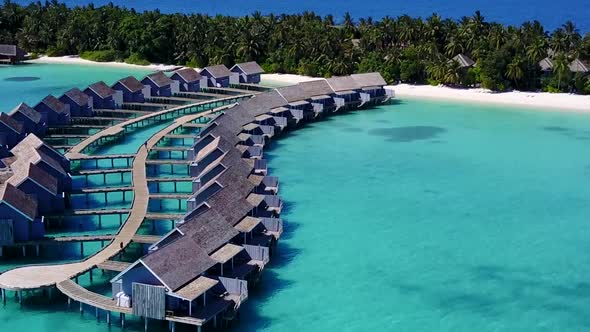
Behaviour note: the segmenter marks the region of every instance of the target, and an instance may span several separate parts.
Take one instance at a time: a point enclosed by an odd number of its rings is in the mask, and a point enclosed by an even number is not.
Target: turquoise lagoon
[[[590,226],[587,218],[590,208],[590,155],[585,152],[590,140],[590,115],[477,105],[404,99],[393,105],[337,116],[301,128],[272,143],[267,155],[272,174],[281,178],[281,194],[287,203],[283,215],[287,228],[276,255],[257,288],[253,291],[232,331],[587,331],[590,326]],[[29,297],[21,309],[12,299],[0,312],[0,328],[7,331],[98,331],[119,330],[117,319],[109,329],[103,319],[98,323],[91,309],[81,316],[75,305],[69,311],[63,299],[51,301],[41,296]],[[147,136],[165,125],[159,125],[131,135],[121,148],[109,148],[109,153],[134,151]],[[108,294],[108,275],[96,276],[91,288]],[[143,331],[143,323],[132,319],[127,331]],[[152,323],[151,331],[166,331],[165,324]],[[0,261],[0,271],[15,262]]]
[[[94,65],[38,64],[34,63],[15,66],[0,66],[0,112],[9,112],[21,102],[25,102],[32,107],[49,94],[53,94],[57,97],[73,87],[83,88],[102,79],[109,85],[124,77],[131,75],[141,78],[152,71],[143,68],[109,67]]]

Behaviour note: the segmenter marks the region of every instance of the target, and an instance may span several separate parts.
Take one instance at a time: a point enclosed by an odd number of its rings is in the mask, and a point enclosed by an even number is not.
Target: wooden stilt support
[[[6,291],[3,289],[0,290],[1,294],[2,302],[5,307],[6,304]]]
[[[144,319],[144,331],[147,332],[148,328],[148,319],[146,316]]]
[[[79,302],[79,309],[81,316],[83,313],[83,303],[81,302]]]
[[[120,315],[121,327],[124,328],[125,328],[125,314],[121,313]]]
[[[112,312],[108,311],[106,313],[106,321],[108,326],[112,325],[111,324],[111,313]]]
[[[95,315],[98,323],[99,319],[99,310],[97,306],[95,309]]]
[[[71,298],[68,297],[67,301],[68,305],[68,309],[71,308]]]

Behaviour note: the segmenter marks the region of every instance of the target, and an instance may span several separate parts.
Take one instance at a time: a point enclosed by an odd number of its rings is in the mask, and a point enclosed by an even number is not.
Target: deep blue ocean
[[[354,0],[248,0],[169,0],[165,1],[149,0],[60,0],[71,6],[93,3],[97,5],[102,5],[112,2],[118,5],[134,8],[139,11],[158,9],[163,12],[198,12],[214,15],[219,14],[239,16],[259,11],[265,14],[297,13],[305,11],[313,11],[321,15],[332,14],[339,21],[348,10],[354,18],[367,17],[380,18],[388,15],[394,17],[405,14],[416,16],[426,17],[435,12],[444,17],[457,18],[473,14],[476,10],[480,10],[486,19],[507,24],[518,25],[529,20],[539,20],[548,30],[552,30],[569,20],[573,21],[582,32],[590,32],[590,0],[572,0],[565,2],[550,0],[497,0],[493,1],[481,0],[449,0],[445,1],[423,0],[406,1],[386,0],[374,0],[370,1]],[[15,0],[16,3],[29,3],[29,0]]]

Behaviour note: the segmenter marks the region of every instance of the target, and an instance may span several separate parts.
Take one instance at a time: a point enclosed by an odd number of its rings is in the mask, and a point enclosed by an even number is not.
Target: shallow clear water
[[[9,112],[21,102],[26,102],[32,107],[49,94],[53,94],[57,97],[75,86],[82,89],[93,83],[102,80],[110,85],[119,79],[131,75],[141,78],[152,71],[140,68],[127,68],[77,65],[45,64],[26,64],[15,66],[0,66],[0,112]]]
[[[399,104],[330,118],[287,134],[267,151],[272,175],[280,176],[286,229],[277,254],[258,288],[252,291],[234,331],[392,331],[587,331],[590,326],[590,269],[587,252],[590,247],[590,226],[586,223],[590,205],[590,155],[584,153],[590,140],[590,116],[571,113],[545,112],[443,102],[405,100]],[[99,324],[90,309],[81,318],[76,304],[68,311],[63,298],[53,302],[41,296],[28,297],[22,309],[11,299],[5,308],[0,308],[0,328],[9,331],[108,331],[102,312]],[[103,153],[130,153],[163,124],[129,135],[121,148],[106,148]],[[91,289],[108,295],[110,275],[96,275]],[[142,331],[143,323],[130,319],[127,331]],[[77,258],[78,248],[74,245],[59,257]],[[165,324],[152,323],[150,331],[165,331]],[[17,262],[0,261],[0,271]],[[147,234],[153,232],[148,224],[140,232]],[[85,256],[99,248],[87,246]],[[120,329],[115,318],[112,330]],[[80,282],[90,285],[87,275]],[[108,183],[120,181],[115,175]],[[166,231],[163,225],[156,232]]]
[[[205,13],[211,15],[221,14],[225,15],[240,16],[259,11],[265,14],[299,13],[311,10],[323,16],[332,14],[339,22],[347,11],[355,18],[366,17],[380,18],[386,15],[395,17],[404,14],[426,17],[435,12],[445,17],[456,18],[472,15],[476,10],[480,10],[486,18],[507,24],[514,24],[518,25],[528,20],[538,20],[545,25],[547,29],[553,29],[560,26],[567,20],[573,20],[582,31],[590,31],[590,20],[587,19],[590,14],[590,7],[586,0],[571,0],[565,5],[559,2],[547,0],[526,0],[522,1],[502,0],[493,1],[477,0],[463,0],[441,1],[424,0],[406,1],[374,0],[369,2],[358,0],[318,0],[280,1],[254,0],[197,1],[179,0],[165,1],[145,0],[63,0],[67,5],[72,6],[93,3],[97,5],[104,5],[112,2],[118,5],[144,10],[151,10],[158,9],[164,12],[185,12]],[[14,2],[25,4],[32,0],[17,0]]]
[[[590,267],[588,260],[590,229],[587,218],[590,207],[590,156],[584,152],[590,141],[590,117],[568,113],[537,112],[469,105],[408,100],[400,104],[338,117],[308,126],[275,143],[269,155],[273,174],[281,178],[281,194],[286,200],[286,237],[281,240],[278,257],[263,278],[263,283],[248,303],[239,327],[241,331],[587,331],[590,327]]]

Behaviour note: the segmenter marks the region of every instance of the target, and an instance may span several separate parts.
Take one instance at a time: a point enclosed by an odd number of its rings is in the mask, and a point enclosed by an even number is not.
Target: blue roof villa
[[[208,66],[201,70],[200,75],[207,77],[208,81],[208,87],[229,87],[231,83],[238,83],[236,82],[230,82],[230,78],[232,75],[232,73],[225,65],[221,64],[222,65]]]
[[[77,88],[73,88],[62,95],[59,99],[63,104],[69,105],[70,111],[70,115],[73,117],[91,117],[93,114],[93,103],[92,98]]]
[[[28,133],[32,133],[36,135],[41,136],[45,135],[47,128],[47,123],[43,122],[42,115],[34,109],[25,103],[21,103],[14,109],[9,113],[10,117],[19,122],[22,123],[24,131]]]
[[[69,105],[63,103],[55,97],[51,95],[49,95],[33,108],[38,111],[46,121],[49,126],[54,125],[66,125],[70,123],[70,109]]]
[[[173,95],[173,92],[177,92],[177,86],[178,82],[171,79],[161,71],[148,75],[140,82],[150,87],[151,96],[156,97],[158,96],[163,97],[169,97]]]
[[[106,83],[101,81],[91,85],[83,91],[89,96],[92,97],[93,107],[95,109],[113,109],[116,107],[115,100],[115,91],[109,87]]]
[[[22,123],[14,119],[5,113],[0,113],[0,145],[7,146],[11,148],[17,144],[25,136],[25,132]]]
[[[146,87],[144,84],[131,75],[116,82],[111,88],[117,91],[121,91],[124,104],[125,103],[141,103],[145,102],[144,91]]]
[[[17,160],[11,167],[13,175],[6,181],[23,192],[35,198],[37,202],[38,213],[41,215],[57,212],[63,212],[64,208],[64,194],[58,190],[58,181],[50,174],[46,172],[40,167],[29,162]]]
[[[19,242],[35,240],[43,238],[44,234],[44,230],[43,219],[37,215],[37,203],[34,198],[26,194],[9,183],[4,182],[0,179],[0,248],[4,245],[12,245]]]
[[[265,72],[258,63],[254,62],[248,62],[244,63],[239,63],[234,65],[231,69],[231,71],[238,74],[239,78],[239,83],[245,83],[256,84],[260,83],[261,79],[261,74]]]
[[[199,92],[201,87],[207,87],[207,78],[198,73],[197,71],[191,68],[184,68],[176,71],[172,74],[171,79],[179,82],[179,92]]]

